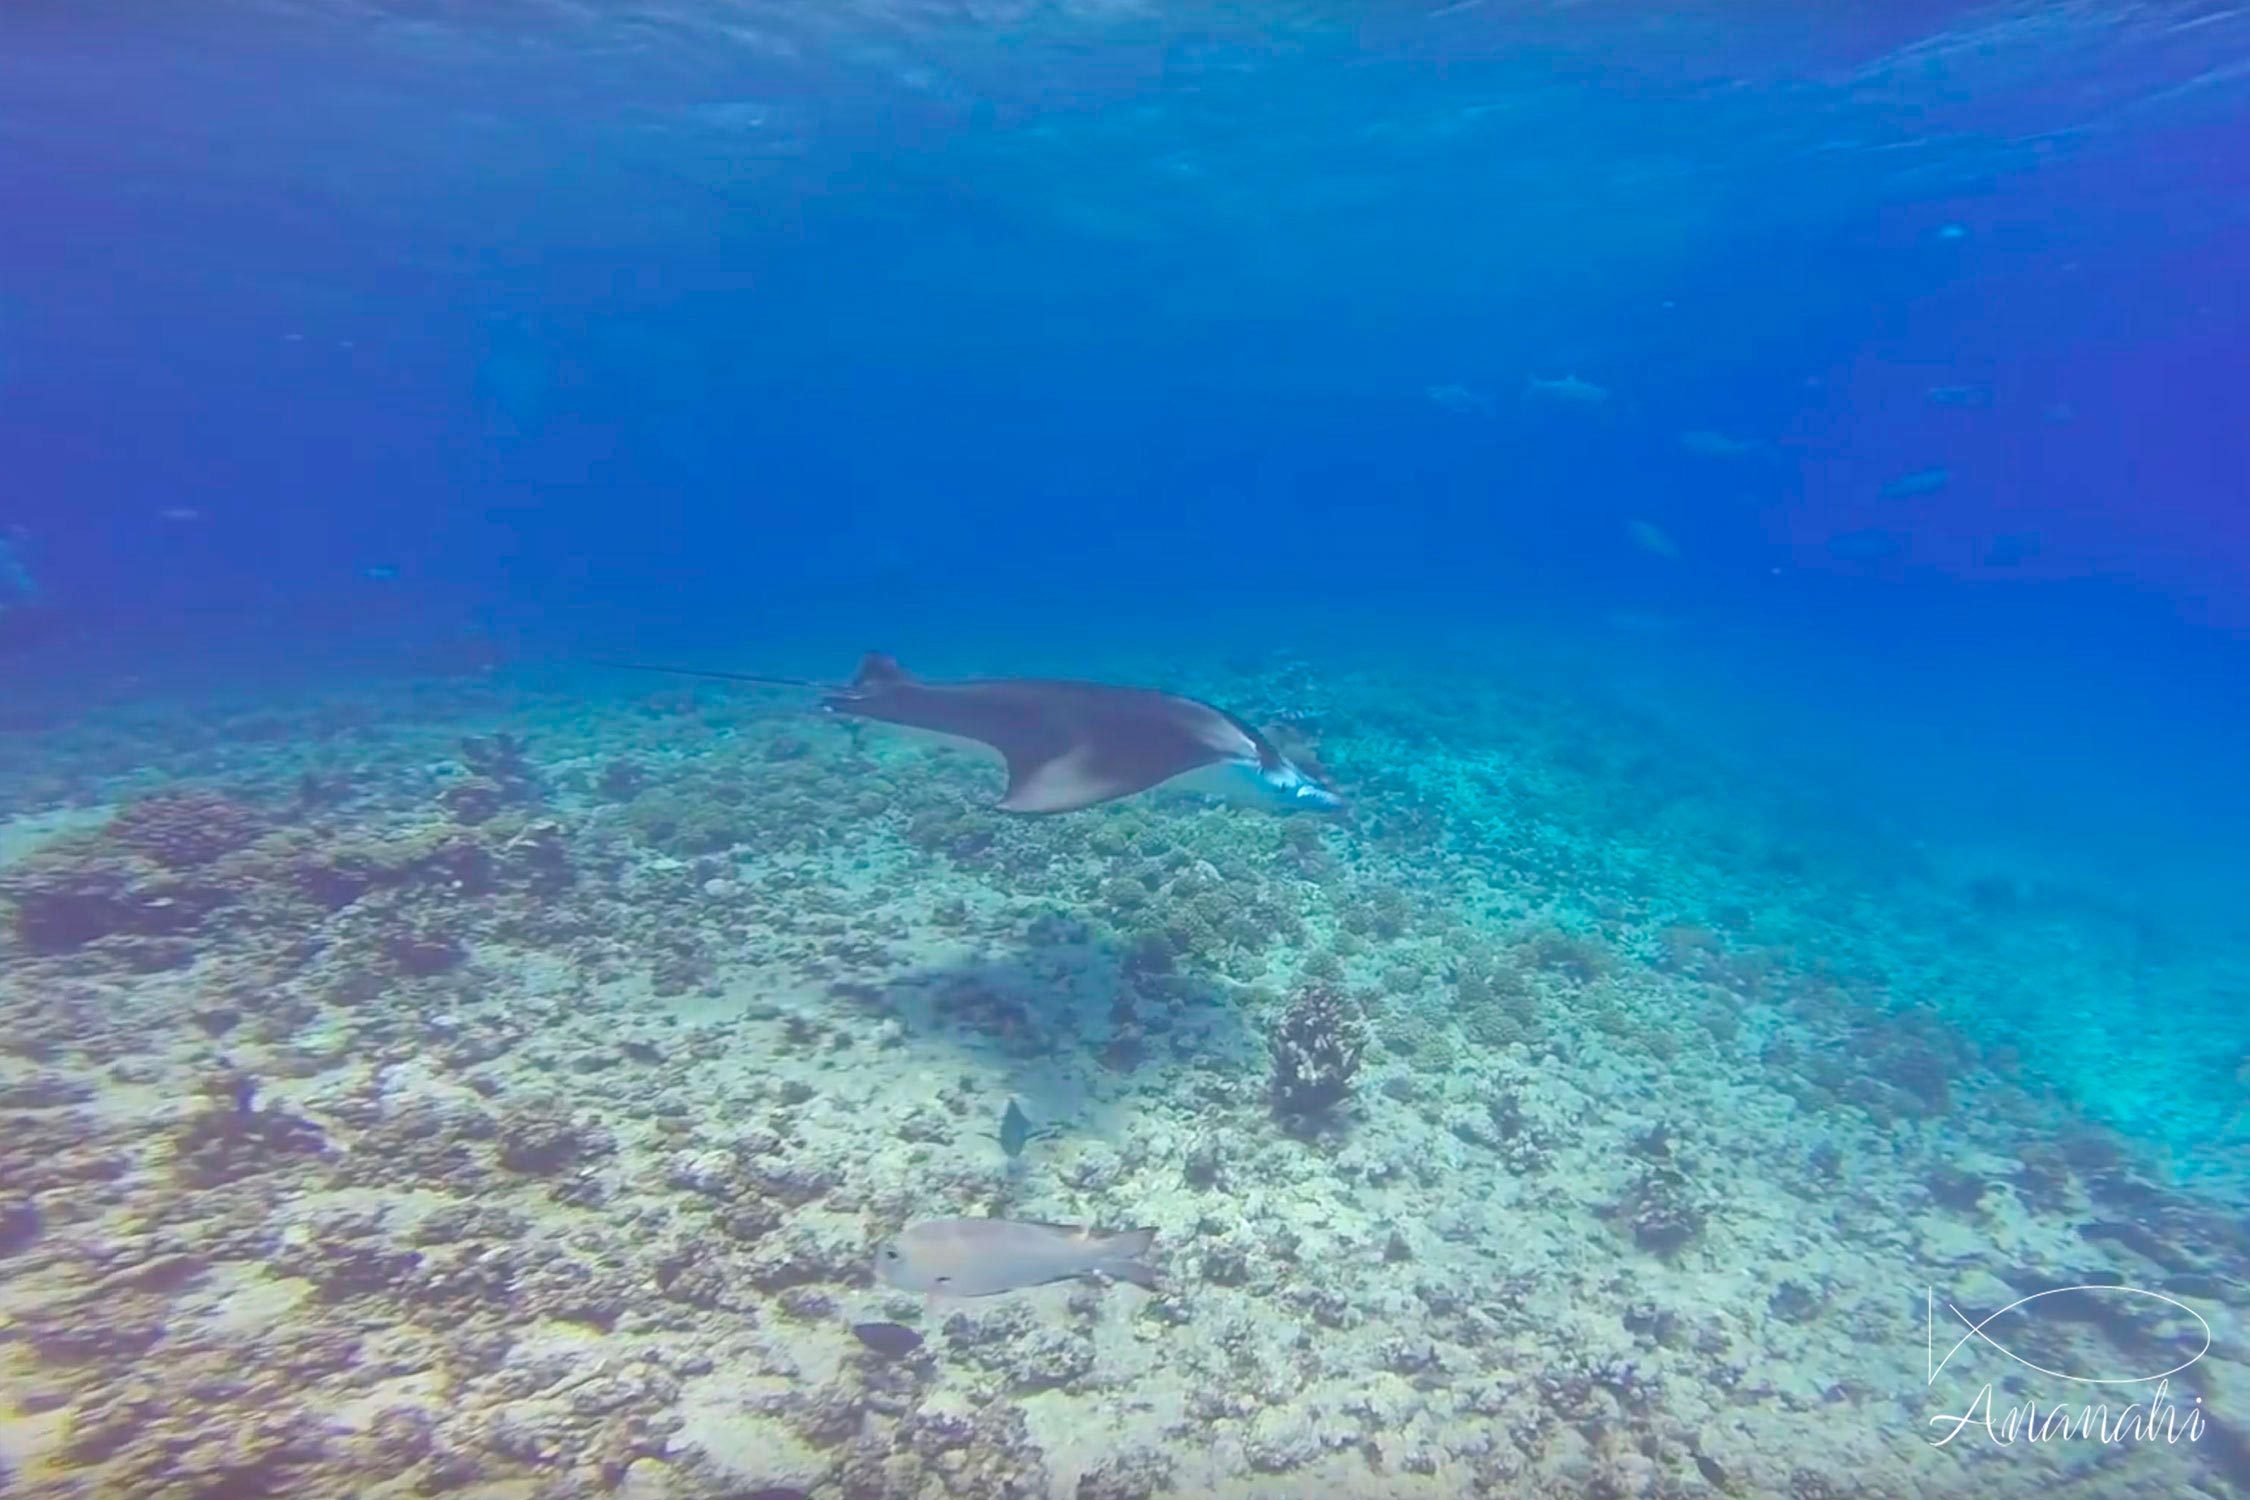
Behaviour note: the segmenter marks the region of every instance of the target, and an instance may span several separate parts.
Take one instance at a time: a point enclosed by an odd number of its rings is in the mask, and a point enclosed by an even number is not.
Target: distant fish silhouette
[[[1581,378],[1574,373],[1560,377],[1549,378],[1533,376],[1527,380],[1526,395],[1576,404],[1599,404],[1607,401],[1611,394],[1606,388]]]
[[[1167,692],[1067,680],[995,678],[940,683],[918,680],[887,655],[870,653],[849,684],[832,687],[797,679],[667,668],[641,668],[731,680],[820,689],[826,710],[983,745],[1001,754],[1009,779],[998,809],[1034,815],[1074,811],[1168,784],[1255,803],[1273,810],[1338,811],[1345,805],[1337,793],[1286,758],[1262,734],[1221,709]]]
[[[1655,556],[1670,560],[1680,558],[1680,549],[1674,540],[1657,525],[1644,519],[1636,519],[1629,522],[1627,529],[1628,536],[1636,547]]]
[[[1760,441],[1735,438],[1714,430],[1700,429],[1679,433],[1679,442],[1687,451],[1701,456],[1719,459],[1735,459],[1762,453],[1765,447]]]
[[[1950,485],[1952,477],[1949,470],[1941,467],[1933,467],[1904,475],[1887,483],[1880,492],[1886,498],[1897,499],[1921,497],[1939,493]]]
[[[1497,405],[1491,396],[1458,384],[1426,386],[1425,395],[1436,405],[1460,415],[1490,417],[1496,415]]]

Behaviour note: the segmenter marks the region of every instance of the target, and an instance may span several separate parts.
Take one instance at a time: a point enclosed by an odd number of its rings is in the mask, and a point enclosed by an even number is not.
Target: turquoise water
[[[2243,321],[2246,22],[2225,6],[1301,5],[727,5],[220,4],[192,18],[28,5],[0,27],[0,932],[0,1493],[36,1497],[1063,1497],[2098,1497],[2250,1494],[2248,721]],[[1282,815],[1158,786],[1045,817],[1004,813],[999,758],[911,736],[845,692],[645,674],[616,661],[844,684],[869,650],[938,685],[1052,677],[1169,691],[1171,716],[1333,788],[1349,811]],[[950,1218],[972,1219],[973,1261],[892,1268]],[[1091,756],[1122,728],[1056,730]]]

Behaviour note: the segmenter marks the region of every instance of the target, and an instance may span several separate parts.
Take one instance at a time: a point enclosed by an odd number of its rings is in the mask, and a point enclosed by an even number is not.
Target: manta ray
[[[920,680],[887,655],[869,653],[849,683],[838,686],[800,679],[622,663],[620,667],[819,691],[824,711],[851,718],[876,721],[990,749],[1002,757],[1009,780],[996,808],[1021,814],[1054,814],[1079,810],[1161,786],[1195,790],[1277,810],[1341,811],[1345,803],[1335,791],[1284,756],[1263,734],[1226,711],[1187,697],[1151,689],[1056,679],[990,678],[943,682]]]

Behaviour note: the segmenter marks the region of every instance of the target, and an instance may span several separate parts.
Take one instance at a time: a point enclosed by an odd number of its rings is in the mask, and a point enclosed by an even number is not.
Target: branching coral
[[[1286,1011],[1272,1038],[1271,1099],[1276,1116],[1291,1133],[1312,1134],[1332,1122],[1349,1093],[1366,1047],[1367,1031],[1355,1008],[1341,992],[1322,985],[1304,990]]]

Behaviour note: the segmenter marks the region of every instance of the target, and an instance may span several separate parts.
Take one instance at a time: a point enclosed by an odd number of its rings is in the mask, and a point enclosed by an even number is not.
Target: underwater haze
[[[459,1496],[480,1500],[1144,1500],[2250,1497],[2250,13],[2227,0],[1191,3],[1156,0],[208,0],[194,7],[18,0],[0,9],[0,1495],[60,1500]]]

